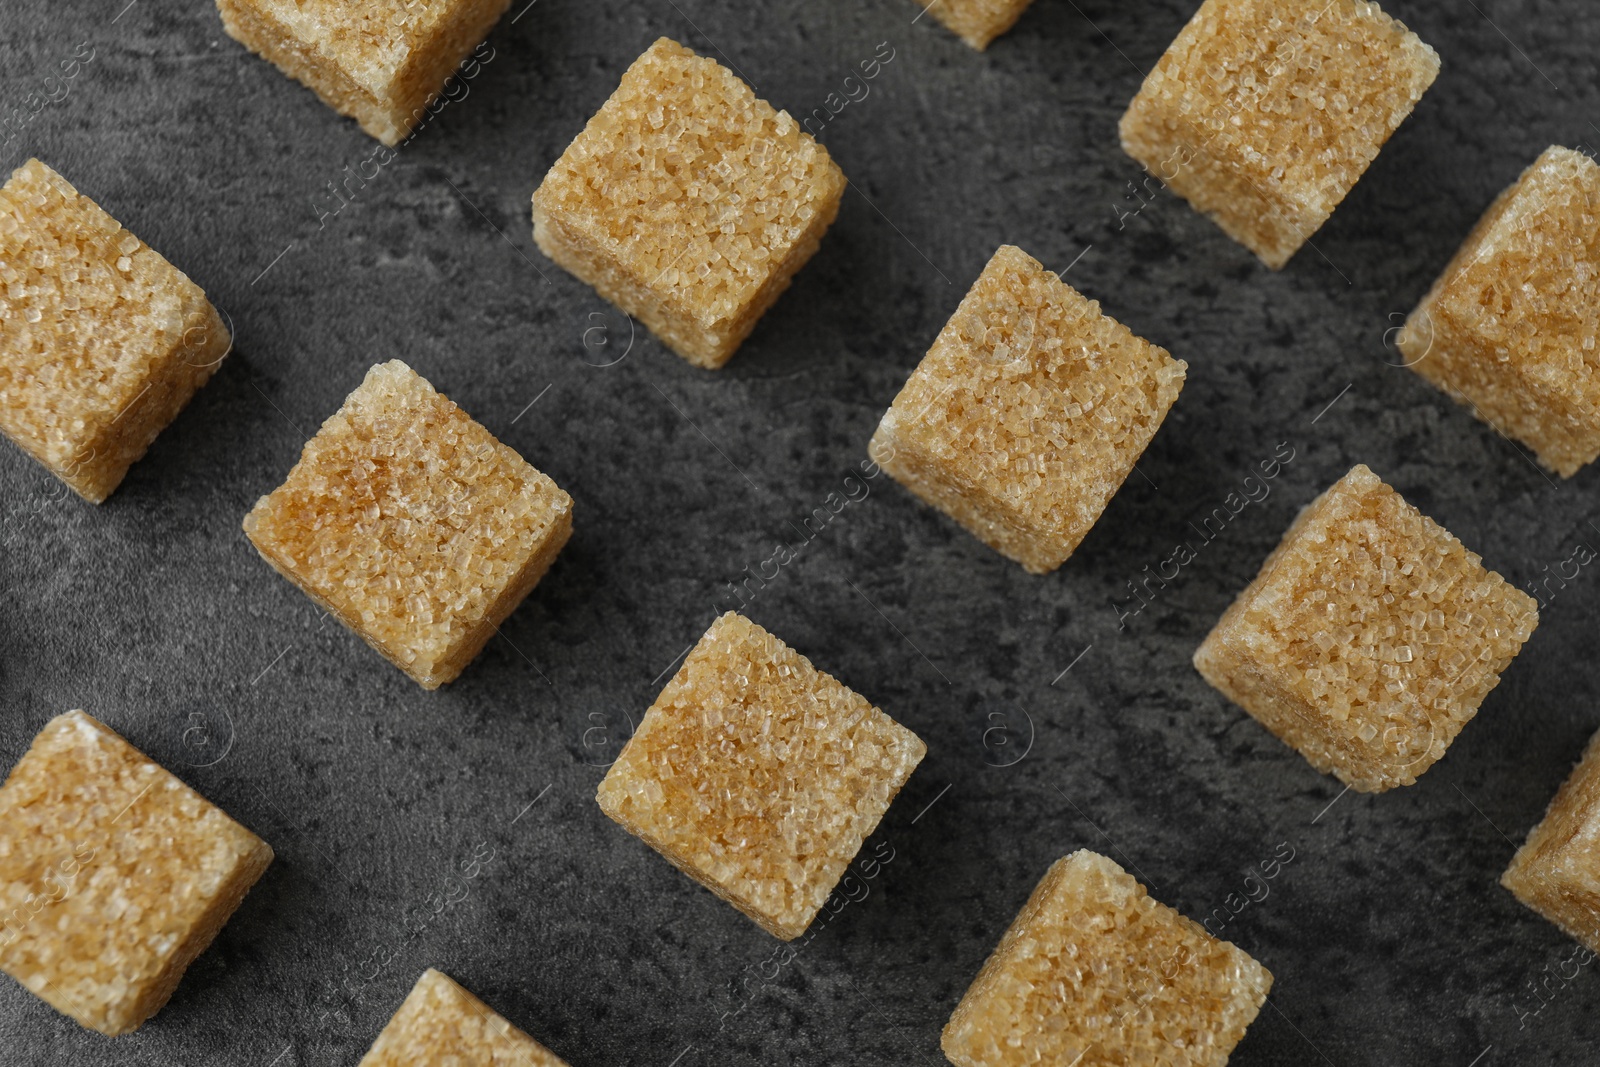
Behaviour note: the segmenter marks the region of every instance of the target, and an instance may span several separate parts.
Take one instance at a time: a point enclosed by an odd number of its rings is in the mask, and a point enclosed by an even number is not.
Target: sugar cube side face
[[[224,29],[233,38],[311,90],[338,113],[356,119],[363,130],[389,147],[399,144],[419,124],[453,72],[484,39],[507,8],[510,0],[368,0],[359,4],[338,0],[217,0]]]
[[[1187,365],[1138,337],[1016,247],[999,248],[883,418],[868,447],[873,460],[923,500],[941,510],[989,546],[1038,575],[1056,569],[1073,553],[1134,467],[1181,391]]]
[[[597,800],[606,814],[775,936],[790,941],[806,930],[927,749],[917,736],[754,623],[731,611],[713,623],[655,702],[598,789]]]
[[[337,413],[325,422],[283,484],[259,502],[243,521],[246,534],[267,562],[427,690],[455,679],[544,575],[572,533],[572,498],[398,359],[374,366]]]
[[[1588,743],[1582,758],[1552,800],[1541,822],[1533,829],[1499,880],[1518,900],[1594,952],[1600,952],[1600,733]]]
[[[1377,792],[1412,783],[1446,752],[1538,623],[1537,602],[1490,570],[1451,534],[1415,509],[1366,467],[1359,464],[1303,511],[1255,579],[1239,596],[1196,652],[1193,663],[1206,680],[1324,773],[1330,772],[1357,791]]]
[[[1577,151],[1551,146],[1493,204],[1411,316],[1397,340],[1406,364],[1499,431],[1531,447],[1542,465],[1568,478],[1600,455],[1600,255],[1600,164]]]
[[[931,14],[972,48],[982,51],[997,37],[1010,30],[1033,0],[922,0],[914,0],[926,13]]]
[[[274,857],[269,846],[91,716],[74,710],[47,723],[0,789],[0,824],[6,827],[4,847],[0,847],[0,969],[58,1010],[85,1026],[111,1036],[134,1030],[166,1004],[190,963],[208,946]]]
[[[567,1067],[564,1061],[502,1017],[448,976],[432,968],[425,971],[357,1067],[410,1067],[423,1064],[504,1065],[511,1067]]]
[[[229,333],[201,288],[48,166],[31,158],[0,189],[0,402],[0,431],[85,499],[99,504],[120,484],[129,469],[214,372],[232,345]]]
[[[1244,951],[1209,934],[1203,927],[1151,898],[1143,887],[1112,860],[1084,849],[1051,865],[944,1027],[941,1044],[946,1057],[958,1067],[1018,1067],[1043,1063],[1144,1063],[1186,1067],[1222,1067],[1267,998],[1273,976]]]
[[[723,366],[817,248],[837,213],[846,180],[827,152],[785,112],[775,111],[730,70],[664,37],[651,46],[625,73],[618,88],[555,163],[533,196],[534,241],[547,256],[649,328],[661,341],[691,363],[708,369]]]
[[[1283,267],[1345,198],[1439,73],[1438,54],[1368,0],[1206,0],[1146,79],[1119,125],[1124,149],[1148,171],[1274,269]]]

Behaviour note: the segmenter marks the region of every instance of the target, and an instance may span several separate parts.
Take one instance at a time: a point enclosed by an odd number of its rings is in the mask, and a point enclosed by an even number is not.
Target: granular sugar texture
[[[444,89],[448,78],[489,32],[510,4],[505,0],[217,0],[224,29],[233,38],[315,92],[331,109],[356,119],[364,130],[390,148],[400,143],[425,116],[428,104]]]
[[[868,447],[873,460],[923,500],[947,514],[989,546],[1036,574],[1056,569],[1070,556],[1131,472],[1181,390],[1187,365],[1137,336],[1015,246],[999,248],[882,419]]]
[[[510,1023],[445,974],[431,968],[425,971],[357,1067],[567,1067],[564,1061]]]
[[[927,749],[918,737],[754,623],[731,611],[714,622],[656,701],[598,789],[597,800],[606,814],[668,858],[671,862],[779,938],[789,941],[804,932]]]
[[[1567,478],[1600,455],[1600,165],[1579,152],[1552,146],[1493,204],[1408,321],[1398,340],[1406,364],[1502,433],[1529,444],[1543,465]]]
[[[0,790],[0,968],[53,1007],[88,1027],[110,1036],[133,1031],[167,1003],[189,965],[211,942],[273,859],[272,848],[91,716],[75,710],[49,721]]]
[[[1303,511],[1255,579],[1229,608],[1193,657],[1197,669],[1210,683],[1313,763],[1358,791],[1376,792],[1412,783],[1447,750],[1539,622],[1536,601],[1482,565],[1481,558],[1407,502],[1362,464],[1357,466]]]
[[[1582,758],[1552,800],[1542,821],[1533,829],[1501,878],[1501,884],[1526,905],[1594,952],[1600,953],[1600,734],[1589,741]]]
[[[621,84],[552,167],[533,197],[534,240],[545,254],[641,322],[682,357],[706,369],[724,365],[812,254],[837,214],[846,180],[827,152],[788,115],[761,101],[735,73],[662,37],[625,72]]]
[[[544,575],[572,532],[572,498],[399,360],[376,365],[308,444],[287,479],[244,518],[245,532],[266,561],[426,689],[454,680]]]
[[[1264,1003],[1273,976],[1245,952],[1210,935],[1203,927],[1150,897],[1143,886],[1107,857],[1083,849],[1052,864],[974,981],[944,1028],[941,1047],[956,1067],[1034,1067],[1040,1065],[1096,1064],[1100,1067],[1222,1067]]]
[[[200,287],[45,164],[31,158],[0,189],[0,431],[85,499],[96,504],[105,500],[160,433],[214,373],[231,346],[230,334]]]
[[[1351,190],[1439,74],[1439,56],[1405,27],[1368,0],[1206,0],[1146,79],[1119,125],[1124,151],[1273,268],[1281,268],[1322,225]]]

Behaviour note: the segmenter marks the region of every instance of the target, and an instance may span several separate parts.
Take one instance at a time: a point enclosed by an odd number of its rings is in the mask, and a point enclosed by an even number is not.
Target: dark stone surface
[[[1596,968],[1532,994],[1575,947],[1495,883],[1600,720],[1593,659],[1600,577],[1588,570],[1548,604],[1542,627],[1444,759],[1414,787],[1373,798],[1340,790],[1200,681],[1188,657],[1303,504],[1355,462],[1365,462],[1520,585],[1585,543],[1598,546],[1595,468],[1561,484],[1410,372],[1390,366],[1383,335],[1418,299],[1492,197],[1548,144],[1600,144],[1600,13],[1586,0],[1393,0],[1389,7],[1443,54],[1444,75],[1309,250],[1276,275],[1168,194],[1119,227],[1113,212],[1141,170],[1119,151],[1115,121],[1194,1],[1042,0],[985,55],[972,53],[905,0],[623,0],[519,2],[490,37],[495,55],[457,101],[320,229],[317,198],[376,144],[224,35],[209,3],[9,1],[4,11],[0,104],[19,107],[82,42],[95,58],[5,149],[5,168],[38,154],[198,281],[236,324],[237,351],[103,508],[81,504],[11,446],[1,448],[0,766],[13,763],[48,716],[86,707],[269,841],[280,857],[165,1010],[136,1035],[108,1042],[0,980],[0,1063],[151,1066],[354,1064],[424,967],[439,965],[578,1067],[612,1064],[939,1064],[938,1029],[1047,864],[1079,846],[1108,852],[1190,916],[1217,909],[1285,842],[1295,856],[1260,900],[1219,928],[1276,973],[1275,990],[1234,1064],[1572,1064],[1600,1056]],[[1077,555],[1055,576],[1030,578],[881,477],[750,606],[748,613],[921,734],[931,752],[877,833],[895,859],[786,963],[776,942],[604,818],[591,798],[609,748],[709,620],[723,584],[759,562],[861,462],[874,424],[997,243],[1017,243],[1190,365],[1188,384],[1163,431]],[[895,58],[823,134],[854,186],[821,252],[724,372],[696,371],[641,334],[623,360],[628,323],[532,247],[528,199],[539,178],[641,50],[662,33],[732,62],[775,104],[806,114],[886,40]],[[459,682],[425,694],[260,562],[238,524],[373,361],[402,357],[573,494],[578,532],[550,575]],[[1153,606],[1120,630],[1111,604],[1283,441],[1297,457]]]

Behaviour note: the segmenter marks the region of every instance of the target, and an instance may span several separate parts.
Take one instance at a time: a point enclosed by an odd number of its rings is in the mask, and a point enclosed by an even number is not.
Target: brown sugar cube
[[[1072,554],[1134,467],[1180,392],[1188,365],[1138,337],[1018,248],[1003,245],[995,254],[882,419],[868,447],[873,460],[923,500],[945,512],[982,541],[1036,575],[1055,570]]]
[[[775,111],[730,70],[664,37],[655,42],[625,73],[619,86],[553,166],[533,196],[534,241],[547,256],[647,326],[665,344],[697,367],[717,368],[726,362],[813,254],[837,214],[846,180],[827,152],[784,111]]]
[[[99,504],[119,485],[130,467],[215,371],[232,344],[229,333],[199,286],[47,166],[31,158],[0,189],[0,418],[0,431],[85,499]]]
[[[240,0],[217,0],[224,29],[231,37],[313,91],[336,112],[354,118],[367,133],[393,148],[411,132],[457,67],[481,43],[509,5],[507,0]]]
[[[1361,792],[1379,792],[1412,783],[1446,751],[1538,624],[1537,602],[1482,565],[1481,559],[1360,464],[1303,510],[1253,582],[1236,599],[1194,655],[1194,664],[1204,678],[1317,768]]]
[[[921,739],[753,622],[731,611],[715,621],[656,700],[598,788],[597,800],[606,814],[779,939],[792,940],[804,932],[927,749]]]
[[[946,1057],[958,1067],[1018,1067],[1041,1064],[1148,1064],[1166,1067],[1222,1067],[1267,998],[1273,976],[1244,951],[1209,934],[1203,927],[1150,897],[1143,886],[1109,858],[1082,849],[1051,865],[944,1027],[941,1044]]]
[[[47,723],[0,790],[0,968],[50,1005],[88,1027],[110,1036],[132,1031],[166,1005],[188,966],[211,942],[274,857],[269,846],[91,716],[74,710]]]
[[[1440,64],[1436,52],[1367,0],[1206,0],[1146,79],[1119,125],[1124,151],[1274,269],[1281,268],[1333,213],[1437,76]]]
[[[363,382],[309,442],[284,484],[260,500],[243,522],[245,532],[267,562],[427,690],[455,679],[544,575],[572,533],[572,502],[569,496],[399,360],[373,366]]]
[[[431,968],[425,971],[357,1067],[420,1067],[425,1064],[455,1067],[567,1067],[564,1061],[510,1023],[445,974]]]
[[[1499,880],[1517,899],[1593,951],[1600,952],[1600,733],[1590,739],[1582,758],[1555,795],[1542,821],[1532,830]]]
[[[1500,431],[1531,446],[1542,464],[1566,478],[1600,455],[1600,241],[1600,166],[1582,153],[1552,146],[1494,203],[1412,315],[1397,340],[1406,364]]]
[[[928,13],[934,16],[972,48],[981,51],[995,38],[1011,28],[1033,0],[932,0],[931,4],[923,0],[914,0]]]

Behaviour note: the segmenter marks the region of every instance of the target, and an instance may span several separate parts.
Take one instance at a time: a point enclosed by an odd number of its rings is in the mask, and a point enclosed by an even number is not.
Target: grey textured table
[[[50,715],[85,706],[273,844],[279,859],[162,1012],[134,1037],[101,1039],[0,980],[0,1064],[329,1066],[355,1062],[425,966],[440,966],[578,1067],[612,1064],[939,1064],[938,1029],[1048,863],[1079,846],[1106,851],[1182,912],[1201,917],[1244,897],[1259,862],[1293,852],[1265,895],[1212,927],[1266,963],[1277,985],[1233,1063],[1502,1065],[1593,1062],[1600,1052],[1595,966],[1558,980],[1575,946],[1495,883],[1600,720],[1593,660],[1600,578],[1591,567],[1548,602],[1540,629],[1446,757],[1415,786],[1376,797],[1346,794],[1200,681],[1188,657],[1303,504],[1355,462],[1367,463],[1519,585],[1599,539],[1593,467],[1564,484],[1403,368],[1383,345],[1491,199],[1550,143],[1600,145],[1600,12],[1586,0],[1394,0],[1387,6],[1443,54],[1444,74],[1310,249],[1276,275],[1169,194],[1119,222],[1140,169],[1119,151],[1115,122],[1194,1],[1041,0],[983,56],[970,51],[905,0],[542,0],[503,19],[470,89],[333,215],[327,187],[372,155],[376,143],[228,38],[204,0],[9,0],[1,17],[0,105],[20,107],[73,52],[94,56],[5,149],[6,169],[38,154],[199,282],[236,325],[237,350],[103,508],[81,504],[11,446],[0,449],[0,764],[10,766]],[[894,858],[790,960],[776,942],[603,817],[591,797],[601,768],[745,567],[755,567],[859,465],[875,422],[998,243],[1016,242],[1189,366],[1188,383],[1163,430],[1076,556],[1054,576],[1030,578],[880,476],[746,610],[921,735],[931,750],[867,848]],[[724,372],[696,371],[669,353],[536,252],[529,235],[530,192],[640,50],[663,33],[732,63],[775,105],[810,113],[886,41],[894,59],[822,132],[853,186],[821,251]],[[260,562],[238,525],[373,361],[402,357],[574,496],[577,532],[552,572],[459,682],[425,694]],[[1117,628],[1128,586],[1285,441],[1295,458],[1150,607]]]

